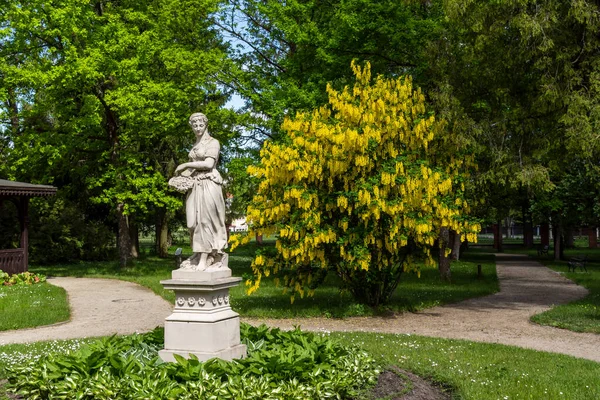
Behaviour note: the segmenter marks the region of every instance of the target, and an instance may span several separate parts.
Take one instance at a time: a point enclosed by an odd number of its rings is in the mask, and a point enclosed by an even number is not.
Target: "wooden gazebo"
[[[51,196],[56,194],[57,188],[49,185],[41,185],[11,181],[0,179],[0,207],[4,201],[10,201],[14,203],[18,211],[20,226],[20,246],[16,249],[0,250],[0,270],[4,271],[10,274],[25,272],[28,268],[28,225],[29,219],[28,215],[29,209],[29,199],[32,197],[42,197]]]

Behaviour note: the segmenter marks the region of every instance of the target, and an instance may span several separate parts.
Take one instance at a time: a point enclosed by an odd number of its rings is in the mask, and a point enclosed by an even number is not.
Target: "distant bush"
[[[95,342],[69,354],[49,355],[25,366],[9,367],[7,373],[11,390],[26,398],[133,399],[337,399],[352,398],[360,388],[374,384],[379,373],[372,358],[358,348],[342,346],[328,337],[296,330],[288,332],[242,324],[242,341],[248,345],[248,358],[228,362],[218,359],[201,362],[194,358],[188,360],[178,357],[176,363],[163,363],[156,352],[163,347],[163,330],[158,328],[148,334],[125,337],[112,337]]]
[[[75,203],[58,196],[54,198],[43,199],[37,198],[31,200],[29,211],[29,256],[30,262],[38,264],[46,264],[79,260],[88,260],[99,261],[114,258],[116,252],[115,247],[115,234],[108,221],[100,215],[91,216]],[[19,248],[20,230],[17,208],[10,202],[4,202],[0,214],[0,249]]]
[[[115,256],[115,235],[106,223],[90,217],[76,205],[61,198],[54,198],[32,202],[30,221],[30,237],[29,242],[30,258],[33,263],[43,264],[79,260],[106,260]]]

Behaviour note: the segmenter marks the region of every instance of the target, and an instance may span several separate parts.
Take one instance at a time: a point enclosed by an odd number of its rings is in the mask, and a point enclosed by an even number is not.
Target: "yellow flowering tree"
[[[429,253],[442,227],[453,229],[474,242],[477,226],[464,217],[468,209],[460,185],[460,161],[453,160],[443,163],[439,153],[433,166],[428,149],[435,137],[443,132],[443,124],[426,110],[424,96],[419,89],[413,89],[411,77],[372,79],[368,62],[364,67],[351,63],[357,81],[352,88],[347,87],[340,92],[328,87],[329,104],[310,113],[301,113],[284,121],[282,128],[288,134],[282,143],[265,142],[259,164],[248,170],[261,181],[247,212],[250,230],[246,236],[232,236],[232,247],[249,240],[254,234],[277,235],[276,249],[259,251],[252,263],[254,278],[246,282],[250,293],[258,288],[263,276],[275,275],[294,296],[311,295],[329,272],[334,272],[358,301],[372,305],[385,304],[396,288],[404,271],[419,269],[413,261],[414,255],[422,255],[430,263],[434,263]]]

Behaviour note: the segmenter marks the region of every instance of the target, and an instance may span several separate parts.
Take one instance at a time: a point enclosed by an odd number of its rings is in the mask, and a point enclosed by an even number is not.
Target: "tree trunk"
[[[497,224],[494,227],[494,239],[495,249],[500,253],[504,252],[503,251],[503,247],[502,226],[502,221],[498,220]]]
[[[128,224],[127,217],[124,213],[124,203],[119,203],[116,210],[117,214],[118,226],[118,244],[120,267],[123,268],[127,267],[130,261],[131,242],[129,232],[129,228]]]
[[[505,238],[507,239],[512,238],[512,218],[508,217],[506,217],[504,221],[504,225],[506,228],[506,234]],[[503,227],[502,226],[502,224],[500,222],[500,227]],[[501,232],[502,232],[502,228],[501,228]]]
[[[451,279],[450,262],[450,258],[446,254],[446,250],[448,247],[450,239],[450,235],[448,227],[443,227],[440,229],[439,246],[439,251],[438,262],[440,274],[441,279],[449,283]]]
[[[550,243],[549,238],[549,224],[547,223],[542,223],[540,229],[540,233],[541,245],[544,246],[549,246]]]
[[[596,228],[595,226],[591,228],[589,228],[588,235],[588,247],[591,248],[597,248],[597,235]]]
[[[530,249],[534,247],[533,231],[532,216],[527,211],[527,205],[522,206],[523,231],[523,243],[525,247]]]
[[[157,253],[160,258],[168,258],[169,240],[168,217],[165,208],[158,208],[156,215],[156,249]]]
[[[523,230],[523,243],[525,247],[530,249],[534,247],[534,242],[533,227],[531,222],[529,221],[528,221],[524,223]]]
[[[494,235],[493,242],[493,248],[497,250],[498,250],[499,246],[499,228],[498,224],[493,224],[492,228],[493,230],[493,237]]]
[[[452,248],[450,259],[458,261],[460,259],[461,239],[461,235],[456,232],[457,231],[451,230],[450,231],[450,244]]]
[[[561,237],[561,232],[560,225],[558,224],[553,224],[552,227],[554,246],[554,258],[557,262],[558,261],[562,259],[564,253],[562,248]]]
[[[139,242],[139,230],[138,225],[134,220],[133,216],[129,215],[127,219],[130,241],[130,256],[134,259],[139,258],[140,251]]]

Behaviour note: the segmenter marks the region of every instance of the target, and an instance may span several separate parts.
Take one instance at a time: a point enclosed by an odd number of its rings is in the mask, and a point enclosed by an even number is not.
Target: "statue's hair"
[[[193,119],[202,119],[206,124],[208,121],[208,119],[205,114],[198,112],[195,113],[193,113],[189,118],[189,122],[190,124]]]

